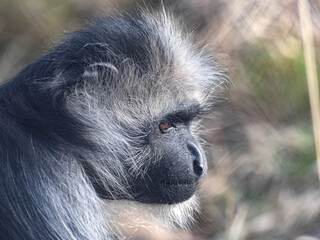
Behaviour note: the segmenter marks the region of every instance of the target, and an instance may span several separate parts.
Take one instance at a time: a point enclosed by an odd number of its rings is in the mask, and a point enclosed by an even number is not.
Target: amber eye
[[[171,128],[172,129],[173,126],[167,121],[161,121],[159,125],[159,128],[162,133],[168,132]]]

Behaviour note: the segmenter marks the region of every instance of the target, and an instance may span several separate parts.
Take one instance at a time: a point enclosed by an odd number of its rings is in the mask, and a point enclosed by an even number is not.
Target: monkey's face
[[[154,153],[155,159],[148,159],[149,164],[142,169],[142,173],[132,177],[130,184],[129,191],[134,200],[144,203],[167,204],[173,204],[185,201],[192,197],[196,190],[200,180],[206,170],[206,159],[202,149],[199,143],[192,135],[190,129],[193,120],[199,113],[200,109],[197,104],[188,104],[163,114],[151,124],[148,136],[146,141],[150,148]]]
[[[88,132],[92,131],[90,140],[96,144],[99,151],[92,158],[84,159],[83,164],[91,182],[99,196],[104,199],[117,200],[131,200],[143,203],[154,204],[174,204],[186,201],[194,195],[199,183],[207,168],[205,155],[199,143],[195,138],[194,127],[198,122],[200,115],[206,111],[197,99],[191,98],[187,91],[183,92],[174,85],[166,88],[147,79],[140,89],[135,88],[120,77],[114,84],[97,86],[94,79],[87,79],[73,91],[68,100],[70,112],[76,112],[86,125],[94,126]],[[108,100],[104,100],[107,91]],[[116,83],[117,89],[113,89]]]
[[[160,120],[155,122],[148,137],[148,141],[152,148],[161,157],[145,169],[145,173],[135,179],[130,190],[134,200],[145,203],[172,204],[182,202],[187,200],[193,196],[197,188],[199,181],[206,170],[206,161],[204,153],[197,140],[191,135],[190,126],[192,120],[198,112],[198,106],[192,105],[165,114]]]
[[[106,185],[95,176],[92,176],[92,171],[88,171],[95,189],[101,198],[106,199],[120,199],[131,200],[143,203],[154,204],[173,204],[183,202],[191,198],[197,189],[200,181],[207,169],[206,160],[205,155],[199,143],[192,134],[193,123],[198,121],[199,116],[202,111],[198,103],[192,102],[185,102],[160,113],[152,121],[148,122],[146,129],[139,131],[143,135],[143,141],[139,143],[133,142],[129,145],[122,147],[119,139],[113,139],[113,149],[121,149],[116,152],[130,152],[130,147],[141,153],[140,162],[136,158],[140,155],[136,153],[130,156],[124,156],[120,157],[126,178],[123,182],[120,175],[114,175],[123,186],[125,186],[125,194],[117,189],[117,185]],[[112,164],[107,166],[108,170],[115,168],[114,173],[117,173],[121,166],[113,166]],[[142,139],[137,132],[134,136],[130,136],[129,139]],[[134,131],[133,129],[128,131],[126,135],[128,135]],[[124,143],[124,138],[120,138]],[[126,151],[122,150],[126,147]]]

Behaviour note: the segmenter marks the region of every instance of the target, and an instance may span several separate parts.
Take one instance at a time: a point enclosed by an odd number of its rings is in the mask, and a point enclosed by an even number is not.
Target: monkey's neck
[[[108,200],[104,200],[104,206],[106,210],[106,221],[108,228],[117,234],[117,238],[122,239],[133,236],[148,237],[145,239],[158,239],[161,235],[161,239],[176,239],[173,236],[184,234],[183,230],[187,229],[189,224],[193,221],[193,217],[194,209],[197,209],[197,200],[195,196],[190,199],[182,203],[170,205],[166,204],[145,204],[124,200],[116,201]]]

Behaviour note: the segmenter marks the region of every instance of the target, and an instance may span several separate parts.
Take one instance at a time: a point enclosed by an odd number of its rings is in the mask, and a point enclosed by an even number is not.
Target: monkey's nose
[[[195,174],[199,177],[203,174],[205,166],[204,165],[204,160],[203,158],[201,149],[194,143],[189,141],[187,145],[188,149],[194,158],[193,161],[193,170]]]

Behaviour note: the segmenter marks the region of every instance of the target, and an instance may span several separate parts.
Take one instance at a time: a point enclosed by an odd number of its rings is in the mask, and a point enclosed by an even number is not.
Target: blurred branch
[[[319,93],[319,89],[317,75],[316,62],[314,45],[312,29],[312,23],[310,15],[310,8],[308,0],[299,0],[300,27],[301,27],[303,45],[306,70],[310,103],[312,116],[314,137],[316,152],[318,166],[319,180],[320,178],[320,112]]]

